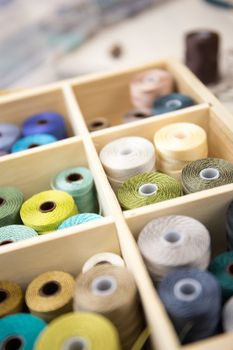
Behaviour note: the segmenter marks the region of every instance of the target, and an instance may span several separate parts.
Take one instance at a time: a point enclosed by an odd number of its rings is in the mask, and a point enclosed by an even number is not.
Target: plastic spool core
[[[46,124],[49,122],[47,120],[43,119],[38,121],[37,120],[37,124],[42,125]]]
[[[19,350],[23,349],[24,345],[24,343],[22,338],[18,336],[12,336],[7,338],[2,345],[2,350]]]
[[[5,199],[1,197],[0,198],[0,206],[4,204],[5,203]]]
[[[42,213],[45,213],[53,211],[56,207],[56,206],[55,202],[51,201],[48,201],[43,203],[39,206],[41,207],[39,208]]]
[[[190,278],[186,278],[177,282],[174,287],[174,294],[176,298],[182,301],[193,301],[197,299],[197,298],[200,294],[202,290],[202,286],[201,285],[197,280]]]
[[[156,184],[148,183],[149,184],[144,184],[139,187],[138,193],[142,196],[150,196],[156,194],[157,190],[158,190],[158,186]]]
[[[40,288],[39,293],[42,296],[47,297],[52,296],[56,294],[61,290],[61,286],[59,282],[55,281],[50,281],[46,283]]]
[[[180,131],[179,130],[176,134],[175,132],[175,136],[174,134],[175,138],[182,139],[186,138],[186,134],[184,132]]]
[[[117,283],[115,279],[111,276],[105,275],[106,276],[101,276],[97,277],[92,281],[91,288],[93,293],[97,295],[101,295],[104,296],[112,294],[116,289],[117,287]]]
[[[12,243],[14,243],[14,241],[12,240],[3,240],[5,241],[0,242],[0,246]]]
[[[83,180],[83,176],[81,174],[77,173],[73,173],[69,174],[66,178],[66,180],[69,182],[74,182]]]
[[[173,100],[168,101],[165,103],[165,107],[170,108],[180,107],[182,106],[182,102],[180,100],[176,99],[171,99]]]
[[[233,275],[233,263],[230,263],[227,268],[228,273],[231,275]]]
[[[34,148],[40,146],[39,144],[32,144],[28,146],[28,149]]]
[[[177,232],[170,231],[172,232],[167,232],[163,237],[166,241],[170,243],[174,243],[178,242],[181,238],[180,234]]]
[[[220,174],[218,169],[216,168],[206,168],[202,170],[201,170],[199,174],[200,177],[204,180],[210,180],[208,181],[214,180],[219,178]]]
[[[76,336],[78,337],[72,337],[65,341],[65,343],[63,345],[62,350],[86,350],[90,349],[88,343],[85,338],[80,337]]]
[[[90,123],[90,127],[94,128],[98,128],[103,126],[105,124],[101,121],[92,121],[94,122]]]
[[[0,289],[0,304],[6,301],[6,300],[9,296],[9,295],[8,291],[4,290],[5,289]]]
[[[128,155],[132,153],[132,150],[128,148],[122,150],[121,149],[120,154],[124,156],[124,155]]]

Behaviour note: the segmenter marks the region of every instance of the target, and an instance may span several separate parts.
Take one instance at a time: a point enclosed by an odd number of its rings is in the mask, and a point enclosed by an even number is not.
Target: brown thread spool
[[[123,349],[130,349],[140,333],[143,327],[143,319],[140,313],[139,299],[136,286],[133,278],[131,274],[126,268],[108,265],[99,265],[84,273],[79,275],[76,282],[74,300],[74,311],[86,311],[99,313],[111,320],[118,330],[120,337]]]
[[[20,286],[14,282],[8,281],[0,281],[0,318],[12,314],[19,312],[22,310],[23,298],[23,294]]]
[[[25,298],[26,304],[29,309],[31,313],[42,318],[46,321],[49,322],[60,315],[68,312],[72,310],[73,291],[74,287],[74,281],[73,277],[69,274],[65,272],[59,271],[54,271],[41,274],[32,281],[27,288]]]
[[[215,32],[207,30],[201,30],[199,31],[194,31],[186,34],[185,40],[186,46],[185,60],[186,64],[191,70],[203,83],[208,84],[213,83],[218,81],[219,77],[219,65],[218,61],[219,51],[219,40],[220,42],[219,34]]]

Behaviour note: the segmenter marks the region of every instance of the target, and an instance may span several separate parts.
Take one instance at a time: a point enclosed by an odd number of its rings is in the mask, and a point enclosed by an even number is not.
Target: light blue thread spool
[[[168,274],[162,281],[159,286],[159,294],[174,325],[182,343],[186,343],[203,339],[215,334],[221,315],[221,292],[220,287],[216,279],[209,272],[193,268],[180,268]]]
[[[155,100],[153,108],[153,114],[157,115],[166,113],[178,110],[194,105],[195,103],[191,97],[182,94],[176,93],[172,93],[174,94],[167,95]]]
[[[62,229],[74,226],[88,222],[100,219],[102,218],[102,216],[97,214],[91,213],[82,213],[84,214],[79,214],[71,217],[65,220],[58,228],[58,229]]]
[[[7,225],[9,226],[1,227],[0,230],[0,246],[3,245],[23,240],[37,236],[38,236],[37,232],[33,230],[33,229],[23,225]]]
[[[33,135],[30,135],[23,138],[16,142],[13,146],[11,150],[12,153],[16,153],[17,152],[26,150],[40,146],[49,144],[57,141],[57,140],[54,136],[47,134],[37,134]]]
[[[94,213],[98,212],[98,207],[96,195],[96,191],[93,177],[89,169],[82,167],[73,167],[75,168],[70,168],[60,172],[52,179],[51,184],[52,189],[62,190],[70,194],[74,199],[77,205],[78,209],[80,213]]]
[[[35,342],[37,338],[46,326],[45,322],[39,318],[32,315],[23,313],[12,315],[0,319],[0,348],[3,350],[11,349],[28,350],[32,350]]]

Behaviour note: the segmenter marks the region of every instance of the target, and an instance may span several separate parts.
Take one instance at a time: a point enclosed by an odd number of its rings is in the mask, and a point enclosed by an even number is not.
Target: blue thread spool
[[[80,213],[93,213],[98,212],[98,205],[96,197],[96,191],[93,177],[89,169],[82,167],[77,167],[73,168],[69,168],[59,173],[52,179],[51,184],[51,188],[64,191],[70,194],[74,199],[77,205],[78,209]]]
[[[159,294],[174,325],[182,343],[186,343],[203,339],[215,334],[221,315],[221,291],[216,279],[210,273],[194,268],[180,268],[168,274],[162,281],[159,286]]]
[[[37,232],[32,229],[32,228],[22,225],[7,225],[9,226],[1,227],[0,230],[0,246],[11,243],[27,239],[37,236],[38,236]]]
[[[19,139],[21,132],[19,127],[13,124],[7,123],[1,123],[0,126],[0,150],[2,151],[9,152],[14,143]]]
[[[30,117],[25,121],[22,127],[23,136],[27,136],[37,134],[50,134],[56,137],[58,140],[66,138],[67,136],[64,118],[63,116],[57,113],[53,112],[42,112],[44,113],[37,114]]]
[[[46,145],[57,141],[57,140],[54,136],[47,134],[37,134],[33,135],[30,135],[23,138],[16,142],[13,146],[11,151],[14,153],[34,148],[40,146]]]
[[[42,331],[46,326],[45,322],[39,318],[29,314],[19,313],[20,314],[11,315],[0,319],[0,345],[2,350],[14,349],[23,350],[32,350],[35,342],[37,338]]]
[[[78,225],[84,223],[100,219],[102,216],[97,214],[91,213],[82,213],[84,214],[79,214],[71,217],[65,220],[58,228],[58,229],[62,229]]]
[[[178,93],[172,93],[174,94],[167,95],[155,100],[153,108],[153,114],[157,115],[166,113],[182,109],[191,106],[193,106],[195,103],[191,97]]]

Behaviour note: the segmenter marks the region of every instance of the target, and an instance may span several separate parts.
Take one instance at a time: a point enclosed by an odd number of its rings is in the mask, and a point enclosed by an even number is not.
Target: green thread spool
[[[56,190],[49,190],[37,194],[33,196],[24,203],[21,208],[20,213],[22,220],[25,225],[30,227],[40,233],[56,230],[61,223],[66,219],[71,216],[77,214],[77,208],[73,199],[70,195],[65,192]]]
[[[193,162],[184,167],[182,171],[182,185],[185,193],[193,193],[232,183],[233,183],[233,164],[223,159],[213,158],[205,158]]]
[[[222,294],[224,301],[225,301],[230,298],[233,294],[233,252],[227,252],[220,255],[213,259],[210,265],[209,269],[211,273],[215,276],[219,283],[222,289]]]
[[[181,186],[178,181],[168,175],[157,172],[146,172],[132,177],[128,180],[119,188],[118,193],[118,199],[123,209],[132,209],[141,207],[147,205],[170,199],[178,197],[182,195],[182,190]]]
[[[74,199],[80,213],[90,213],[94,212],[94,213],[98,212],[98,204],[96,196],[96,191],[93,177],[89,169],[82,167],[73,167],[75,168],[70,168],[60,172],[52,179],[51,184],[51,188],[59,190],[64,191],[70,194]]]
[[[21,223],[20,216],[20,209],[22,205],[24,200],[22,192],[20,192],[17,188],[13,187],[1,187],[0,190],[0,227],[1,227],[13,224],[17,224]]]
[[[36,231],[33,229],[29,227],[22,225],[7,225],[9,226],[1,227],[0,230],[0,246],[7,244],[12,243],[23,240],[28,239],[34,237],[38,235]]]

